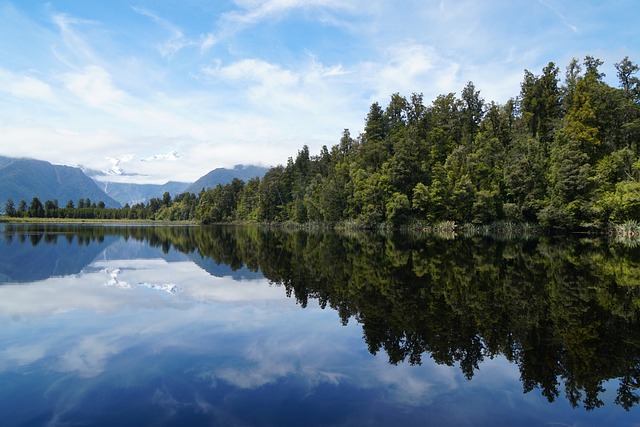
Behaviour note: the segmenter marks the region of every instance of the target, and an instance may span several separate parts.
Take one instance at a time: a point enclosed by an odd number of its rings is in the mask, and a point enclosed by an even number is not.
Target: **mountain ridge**
[[[163,184],[144,184],[122,183],[106,180],[108,175],[100,171],[65,165],[56,165],[43,160],[28,158],[15,158],[0,156],[0,212],[4,210],[7,200],[11,198],[16,206],[22,199],[29,204],[35,196],[43,203],[47,200],[58,200],[59,205],[63,206],[70,200],[76,205],[79,199],[89,198],[93,202],[103,201],[106,207],[114,208],[141,203],[146,204],[153,198],[161,198],[166,191],[173,197],[186,192],[197,194],[203,189],[212,188],[219,184],[226,185],[236,178],[246,181],[256,177],[262,178],[269,168],[252,165],[236,165],[232,168],[216,168],[201,177],[193,183],[170,181]]]
[[[13,158],[0,156],[0,209],[4,210],[6,202],[11,198],[16,206],[22,199],[29,204],[35,196],[42,202],[49,200],[57,200],[61,206],[71,201],[75,204],[80,198],[84,199],[88,198],[95,202],[103,201],[106,207],[118,208],[122,205],[101,190],[92,179],[85,175],[81,169],[75,167],[63,165],[55,165],[46,161],[27,158]]]
[[[212,188],[219,184],[224,185],[229,184],[235,177],[246,182],[250,179],[257,177],[262,178],[269,168],[252,165],[245,165],[237,164],[233,169],[221,168],[217,168],[212,170],[197,180],[184,191],[197,194],[204,189]]]

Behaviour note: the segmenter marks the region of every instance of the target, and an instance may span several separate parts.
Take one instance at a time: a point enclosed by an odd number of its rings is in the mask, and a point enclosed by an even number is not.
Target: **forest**
[[[196,221],[204,224],[238,222],[321,224],[366,228],[390,228],[421,227],[446,221],[452,224],[528,223],[548,228],[570,229],[600,229],[611,225],[640,222],[640,80],[636,75],[640,67],[626,57],[616,64],[618,87],[609,86],[600,70],[603,61],[587,55],[583,61],[572,59],[562,77],[560,68],[551,62],[537,74],[525,69],[520,92],[504,104],[485,101],[473,83],[468,81],[458,97],[455,93],[443,94],[427,105],[422,94],[414,93],[408,98],[395,92],[386,106],[372,103],[366,117],[363,132],[355,137],[345,128],[338,144],[312,155],[306,145],[284,164],[273,167],[260,179],[238,180],[193,194],[181,194],[172,199],[168,193],[161,199],[119,209],[106,209],[93,204],[60,208],[52,201],[7,206],[5,212],[14,216],[174,220]]]

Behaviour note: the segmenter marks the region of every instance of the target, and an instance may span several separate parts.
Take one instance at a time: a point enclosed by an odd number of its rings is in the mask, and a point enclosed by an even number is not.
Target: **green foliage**
[[[44,207],[41,201],[36,197],[34,197],[31,202],[29,206],[28,213],[29,217],[36,218],[42,218],[45,216],[45,212]]]
[[[15,217],[17,213],[13,200],[10,198],[6,201],[5,206],[4,214],[10,217]]]
[[[312,155],[306,145],[283,165],[272,166],[263,177],[217,185],[191,198],[173,199],[167,191],[162,198],[118,210],[110,210],[81,198],[76,207],[44,206],[45,216],[109,217],[171,221],[178,219],[205,223],[242,222],[347,224],[363,228],[402,227],[411,223],[453,221],[460,223],[484,224],[496,221],[526,221],[544,226],[573,229],[581,227],[606,226],[613,221],[640,220],[635,201],[637,184],[640,180],[640,80],[636,77],[639,67],[627,58],[615,64],[621,87],[610,87],[603,79],[600,60],[588,55],[581,64],[576,58],[567,66],[564,84],[559,83],[559,68],[551,61],[538,76],[526,69],[518,97],[503,104],[486,103],[472,82],[467,83],[458,97],[453,93],[438,96],[427,106],[422,95],[414,93],[408,99],[397,93],[391,95],[388,105],[372,104],[365,119],[364,132],[354,138],[346,128],[336,146],[323,147],[318,155]],[[19,207],[15,215],[42,214],[38,210]]]

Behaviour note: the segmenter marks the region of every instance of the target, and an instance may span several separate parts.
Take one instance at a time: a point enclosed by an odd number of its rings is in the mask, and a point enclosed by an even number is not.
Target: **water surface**
[[[503,239],[290,232],[238,227],[3,225],[0,242],[0,410],[4,425],[225,425],[233,426],[487,425],[638,425],[640,372],[640,248],[600,239]]]

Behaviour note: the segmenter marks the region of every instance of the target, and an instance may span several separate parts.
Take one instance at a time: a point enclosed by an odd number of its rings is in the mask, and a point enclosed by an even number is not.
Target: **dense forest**
[[[640,68],[627,57],[615,64],[619,86],[614,88],[605,82],[600,60],[588,55],[582,62],[574,58],[566,68],[563,80],[559,69],[552,61],[538,74],[525,70],[520,93],[503,105],[485,101],[472,82],[467,83],[458,97],[453,93],[440,95],[427,106],[421,94],[414,93],[408,98],[394,93],[385,107],[376,102],[371,105],[361,134],[354,138],[346,128],[338,144],[315,155],[305,146],[285,164],[271,168],[262,179],[238,180],[195,194],[183,194],[172,199],[170,195],[143,204],[116,209],[105,209],[98,206],[56,208],[36,205],[7,206],[6,213],[21,216],[82,217],[170,220],[190,220],[205,223],[238,222],[283,222],[341,224],[364,228],[418,226],[441,222],[485,224],[494,222],[531,223],[547,227],[571,229],[594,228],[640,220],[640,80],[636,75]]]

